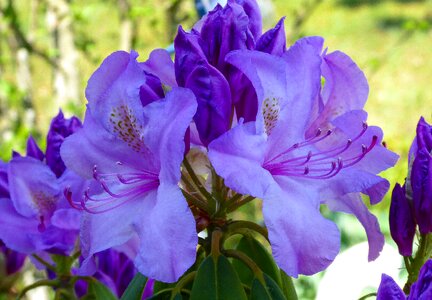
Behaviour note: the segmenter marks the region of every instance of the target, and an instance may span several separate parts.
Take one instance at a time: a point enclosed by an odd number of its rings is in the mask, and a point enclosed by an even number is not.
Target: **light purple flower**
[[[82,269],[86,271],[93,254],[120,245],[137,236],[139,240],[139,249],[134,261],[135,265],[140,272],[149,277],[168,282],[176,281],[194,262],[197,239],[194,219],[182,194],[178,185],[180,178],[180,167],[185,150],[184,135],[196,110],[195,96],[188,90],[181,88],[174,88],[161,100],[154,88],[162,89],[154,84],[155,75],[149,75],[137,61],[137,53],[115,52],[105,59],[103,63],[90,79],[86,91],[86,95],[89,102],[83,129],[67,138],[61,149],[62,158],[67,166],[86,178],[95,180],[100,187],[88,189],[81,202],[84,213],[81,230],[82,253],[85,258]]]
[[[258,97],[258,111],[255,122],[242,122],[209,145],[209,157],[217,173],[224,178],[226,185],[238,193],[251,195],[263,199],[263,212],[274,256],[279,266],[290,276],[315,273],[327,267],[339,251],[340,237],[336,225],[322,217],[319,211],[320,204],[327,204],[331,210],[354,214],[365,228],[370,245],[369,260],[375,259],[381,250],[384,242],[376,217],[370,213],[360,197],[359,192],[369,195],[372,204],[378,203],[387,191],[390,183],[375,174],[395,164],[397,156],[380,145],[382,138],[381,128],[366,125],[367,114],[362,109],[368,95],[368,85],[363,74],[349,57],[340,52],[322,53],[323,39],[316,37],[300,39],[280,57],[249,50],[231,52],[225,59],[244,73],[252,83]],[[325,85],[321,89],[321,76],[325,78]]]
[[[18,252],[29,254],[45,251],[50,253],[63,254],[69,253],[74,247],[79,227],[79,212],[71,208],[62,192],[66,187],[77,192],[83,189],[84,181],[75,174],[67,170],[58,178],[43,160],[45,156],[31,137],[28,139],[27,156],[15,155],[10,162],[3,166],[0,172],[5,189],[0,200],[0,238],[5,243],[7,247]]]

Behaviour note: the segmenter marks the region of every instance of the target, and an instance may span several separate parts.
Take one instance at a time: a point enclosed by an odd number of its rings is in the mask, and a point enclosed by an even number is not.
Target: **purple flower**
[[[406,296],[394,280],[390,276],[383,274],[379,288],[377,294],[377,300],[406,300],[404,299],[413,300],[425,300],[432,299],[432,260],[428,260],[422,267],[419,274],[417,281],[411,286],[410,294]]]
[[[27,144],[27,156],[23,157],[16,153],[9,163],[1,165],[0,172],[0,238],[7,247],[21,253],[30,254],[45,251],[52,253],[63,254],[70,252],[73,248],[78,234],[80,213],[71,208],[66,198],[63,194],[63,189],[68,188],[76,192],[83,190],[85,183],[82,179],[68,169],[58,178],[44,161],[45,156],[31,136]]]
[[[402,290],[393,279],[393,278],[385,274],[382,274],[381,282],[377,292],[377,300],[404,300],[407,298]]]
[[[416,226],[413,213],[412,204],[406,196],[405,185],[402,187],[397,183],[393,189],[391,202],[389,215],[390,229],[391,235],[393,239],[396,243],[398,247],[400,254],[404,256],[411,256],[412,254],[413,241],[415,236]]]
[[[407,298],[410,300],[423,300],[432,299],[432,260],[429,259],[420,270],[418,278],[416,282],[412,285],[409,297]]]
[[[243,50],[231,52],[225,59],[244,73],[253,84],[258,98],[258,108],[255,122],[241,122],[235,127],[209,144],[209,157],[217,173],[224,178],[225,184],[236,192],[262,198],[264,219],[268,229],[274,257],[281,268],[290,276],[315,273],[327,267],[339,251],[340,236],[336,225],[323,217],[319,211],[320,203],[327,204],[331,210],[354,214],[365,228],[370,245],[369,260],[375,259],[381,250],[384,242],[376,217],[370,213],[360,197],[359,192],[368,195],[372,204],[379,203],[390,185],[386,180],[374,175],[396,164],[397,156],[380,145],[382,138],[381,128],[366,125],[367,114],[362,110],[368,94],[368,85],[363,74],[349,57],[340,52],[322,53],[323,39],[316,37],[300,39],[280,57],[256,51]],[[327,81],[321,89],[321,75]]]
[[[242,74],[236,67],[226,62],[226,56],[230,51],[253,49],[278,55],[282,55],[285,50],[285,34],[282,19],[274,28],[261,36],[261,16],[256,0],[230,0],[224,8],[218,5],[198,22],[190,33],[186,33],[181,27],[175,40],[175,73],[178,85],[192,90],[197,98],[198,108],[194,119],[201,143],[206,146],[213,140],[228,130],[231,126],[234,117],[243,118],[247,121],[254,120],[257,110],[257,104],[256,95],[249,79]]]
[[[197,239],[194,219],[182,194],[178,185],[180,178],[180,167],[185,149],[184,136],[196,110],[195,96],[188,90],[181,88],[174,88],[161,100],[157,89],[162,90],[160,80],[159,85],[155,85],[155,77],[144,70],[143,66],[136,61],[137,53],[115,52],[105,59],[103,63],[90,79],[86,91],[86,95],[89,102],[83,129],[67,138],[61,149],[61,155],[67,167],[73,169],[82,176],[89,179],[93,178],[100,187],[88,189],[81,201],[81,207],[85,210],[81,230],[82,253],[85,258],[82,268],[84,273],[88,270],[93,254],[122,244],[135,237],[139,237],[139,249],[134,261],[136,268],[146,276],[168,282],[176,281],[194,262]]]
[[[125,253],[113,249],[109,249],[94,255],[96,272],[92,276],[99,280],[106,286],[111,289],[112,292],[119,297],[122,295],[133,278],[136,272],[133,262]],[[83,296],[87,290],[87,284],[84,280],[79,280],[75,288],[79,297]]]
[[[432,232],[432,218],[430,217],[432,213],[432,133],[432,126],[425,122],[423,116],[418,123],[417,128],[417,134],[410,152],[411,152],[414,157],[411,172],[411,178],[412,193],[415,217],[417,223],[422,234]]]
[[[66,137],[67,137],[82,127],[81,121],[77,118],[73,117],[69,119],[65,119],[61,110],[58,114],[51,122],[50,129],[47,136],[46,163],[56,175],[58,178],[62,175],[66,168],[60,156],[60,147]]]
[[[0,239],[0,252],[2,256],[3,254],[6,270],[6,275],[11,275],[19,271],[24,265],[26,257],[26,255],[17,252],[6,247]]]

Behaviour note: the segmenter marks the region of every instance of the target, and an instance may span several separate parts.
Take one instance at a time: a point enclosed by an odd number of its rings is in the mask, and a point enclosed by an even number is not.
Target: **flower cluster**
[[[138,53],[118,51],[108,56],[90,78],[86,89],[87,107],[84,123],[75,118],[65,120],[61,112],[52,122],[44,154],[30,137],[25,158],[16,153],[10,162],[0,165],[0,238],[8,248],[27,254],[69,255],[75,250],[80,250],[81,262],[78,272],[81,276],[93,274],[120,296],[125,288],[123,280],[103,266],[105,261],[116,265],[120,261],[126,274],[134,274],[130,258],[139,273],[162,282],[176,282],[186,271],[199,284],[201,256],[211,255],[222,265],[221,255],[239,258],[248,264],[262,284],[271,284],[243,254],[224,248],[223,239],[246,228],[258,231],[268,239],[277,265],[289,276],[308,275],[324,270],[339,252],[340,234],[336,225],[321,215],[320,204],[327,205],[331,210],[353,214],[364,227],[370,245],[369,260],[375,260],[385,243],[377,221],[362,200],[361,193],[370,197],[371,204],[379,203],[389,188],[388,181],[376,175],[395,164],[398,156],[382,145],[383,134],[380,128],[366,124],[367,114],[363,109],[368,95],[368,85],[363,73],[347,55],[338,51],[329,53],[321,37],[304,37],[287,48],[283,18],[273,28],[263,33],[259,8],[254,0],[230,0],[225,7],[218,6],[206,15],[188,33],[180,26],[174,42],[175,52],[174,62],[164,49],[154,50],[146,62],[138,62]],[[262,199],[265,228],[251,222],[230,220],[229,213],[256,198]],[[420,150],[432,140],[424,135],[417,140],[419,144],[413,170],[421,168],[425,154]],[[428,194],[423,187],[413,187],[414,196],[422,199]],[[207,238],[198,238],[197,231],[207,230]]]

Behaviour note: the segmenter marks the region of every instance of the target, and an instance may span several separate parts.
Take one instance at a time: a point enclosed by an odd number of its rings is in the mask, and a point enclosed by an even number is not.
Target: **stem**
[[[48,269],[51,271],[56,272],[56,268],[52,265],[43,259],[39,256],[35,254],[34,254],[31,256],[37,260],[37,261],[43,265]]]
[[[181,293],[182,290],[185,285],[186,285],[194,279],[197,273],[197,271],[194,271],[186,275],[181,279],[178,282],[172,291],[170,300],[171,299],[172,300],[175,298],[176,294]]]
[[[377,293],[373,292],[374,293],[370,293],[365,295],[358,299],[358,300],[362,300],[366,299],[370,297],[377,296]]]
[[[220,252],[220,241],[222,237],[222,233],[219,229],[215,229],[212,234],[211,249],[211,253],[214,257],[218,257],[221,253]]]
[[[208,208],[206,203],[200,199],[190,194],[186,191],[182,189],[182,192],[184,196],[188,202],[206,212],[208,211]]]
[[[432,234],[421,234],[419,247],[412,262],[408,265],[410,266],[409,272],[408,279],[403,289],[406,294],[409,294],[411,286],[418,279],[418,275],[421,268],[424,264],[430,257],[432,253],[432,249],[431,245],[432,241]]]
[[[254,261],[248,256],[242,252],[236,250],[232,250],[228,249],[230,250],[224,250],[223,253],[228,257],[230,257],[238,259],[247,265],[253,273],[261,282],[265,284],[264,276],[262,271]]]
[[[183,163],[194,184],[195,184],[197,188],[208,200],[212,200],[213,198],[212,196],[206,189],[202,184],[198,177],[196,175],[188,161],[187,158],[184,158]]]
[[[235,221],[231,223],[227,226],[229,235],[231,235],[237,233],[241,233],[243,229],[248,229],[256,232],[263,236],[266,240],[270,243],[268,236],[268,232],[267,229],[253,222],[243,220],[241,221]]]
[[[56,287],[61,283],[57,280],[40,280],[24,288],[18,295],[16,299],[18,300],[22,298],[27,292],[31,290],[42,286],[47,286]]]
[[[240,200],[236,202],[229,206],[227,211],[228,213],[234,211],[238,208],[250,202],[256,198],[252,196],[247,196],[247,197]]]

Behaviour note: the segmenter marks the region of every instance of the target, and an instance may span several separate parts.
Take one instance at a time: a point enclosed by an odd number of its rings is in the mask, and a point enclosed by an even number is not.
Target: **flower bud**
[[[405,185],[402,187],[397,183],[394,188],[392,194],[389,217],[390,229],[391,235],[393,239],[396,243],[398,247],[400,254],[404,256],[411,256],[412,253],[413,241],[415,234],[415,226],[416,226],[410,201],[407,198],[405,192]]]

